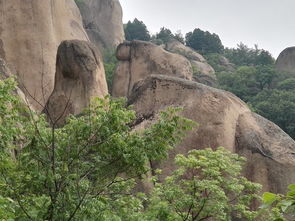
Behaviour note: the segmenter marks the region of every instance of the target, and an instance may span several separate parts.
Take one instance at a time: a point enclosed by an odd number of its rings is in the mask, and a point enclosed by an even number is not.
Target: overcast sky
[[[183,34],[197,28],[218,34],[224,45],[228,47],[235,47],[240,41],[254,48],[254,44],[258,44],[259,47],[270,51],[274,57],[277,57],[282,50],[287,47],[295,46],[295,0],[120,0],[123,10],[124,15],[123,19],[124,23],[135,18],[137,18],[145,23],[151,33],[157,33],[162,26],[170,29],[174,32],[181,30]]]

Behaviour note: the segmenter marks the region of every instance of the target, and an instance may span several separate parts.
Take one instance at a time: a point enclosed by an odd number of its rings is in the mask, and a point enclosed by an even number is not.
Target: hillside
[[[295,180],[295,83],[294,48],[289,48],[282,52],[277,61],[265,49],[251,48],[241,43],[237,48],[225,48],[218,36],[197,28],[184,37],[179,33],[173,33],[164,27],[154,36],[150,36],[144,23],[136,19],[123,25],[121,4],[118,0],[49,0],[45,2],[16,0],[0,0],[1,20],[0,25],[0,159],[0,220],[216,220],[274,220],[284,214],[279,203],[276,212],[265,204],[262,210],[259,196],[265,191],[283,195]],[[285,207],[292,207],[294,201],[287,199]],[[282,198],[275,198],[271,203],[273,207]]]

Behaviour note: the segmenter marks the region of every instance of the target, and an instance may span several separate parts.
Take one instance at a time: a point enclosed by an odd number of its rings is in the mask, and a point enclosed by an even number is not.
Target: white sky
[[[170,29],[174,32],[181,30],[183,34],[193,30],[195,28],[199,28],[205,31],[213,32],[218,34],[224,45],[228,47],[235,47],[240,41],[253,48],[255,43],[260,47],[271,52],[274,57],[277,57],[282,50],[287,47],[295,46],[295,0],[120,0],[123,10],[124,17],[123,18],[124,23],[135,18],[135,17],[144,22],[151,33],[157,33],[162,26]]]

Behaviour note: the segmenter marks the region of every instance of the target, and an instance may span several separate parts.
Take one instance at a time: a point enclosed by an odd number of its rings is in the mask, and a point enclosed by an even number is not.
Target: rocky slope
[[[0,0],[0,11],[1,15],[0,24],[0,57],[6,61],[13,74],[17,75],[21,87],[33,105],[37,110],[41,110],[43,105],[45,104],[53,88],[56,58],[56,54],[58,46],[62,40],[79,39],[84,40],[88,40],[88,36],[83,28],[81,17],[74,0],[50,0],[42,1],[6,0]]]
[[[112,49],[119,45],[124,39],[124,33],[122,19],[122,15],[123,15],[121,6],[119,0],[84,0],[82,1],[77,1],[77,4],[80,10],[83,20],[85,30],[86,30],[91,41],[102,50],[103,49]]]
[[[245,167],[245,175],[251,180],[263,184],[263,191],[284,192],[288,184],[295,182],[295,174],[291,172],[295,167],[295,141],[293,140],[277,126],[271,122],[251,112],[247,105],[234,95],[228,92],[216,89],[194,82],[169,76],[157,75],[151,75],[137,85],[133,90],[129,100],[129,104],[133,105],[139,119],[143,119],[138,127],[143,127],[149,124],[156,118],[159,111],[164,110],[169,106],[176,106],[184,108],[181,115],[192,120],[200,124],[197,128],[187,135],[183,142],[175,149],[171,151],[168,160],[160,164],[152,162],[151,167],[154,168],[160,167],[163,171],[161,179],[170,174],[175,168],[173,161],[176,154],[185,154],[192,149],[200,149],[209,147],[214,148],[222,146],[247,158],[247,163]]]

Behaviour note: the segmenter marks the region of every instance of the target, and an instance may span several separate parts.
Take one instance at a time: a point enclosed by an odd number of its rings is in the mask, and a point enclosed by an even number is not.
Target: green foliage
[[[160,30],[160,32],[156,34],[156,39],[160,39],[164,42],[162,43],[167,43],[169,41],[174,38],[174,36],[171,31],[171,30],[168,29],[164,27],[163,26]]]
[[[133,40],[138,40],[149,41],[150,39],[150,35],[145,24],[141,21],[139,21],[136,17],[133,22],[129,21],[128,22],[128,23],[124,25],[125,36],[126,40],[132,41]]]
[[[270,209],[273,219],[271,220],[277,221],[294,220],[295,218],[295,184],[292,184],[288,186],[288,190],[289,190],[286,195],[269,193],[269,192],[264,193],[262,198],[263,202],[264,205],[261,207]]]
[[[167,150],[171,149],[185,134],[193,125],[191,121],[178,117],[176,109],[169,109],[161,114],[161,118],[148,129],[133,132],[131,126],[135,119],[135,113],[125,106],[124,100],[100,99],[96,98],[85,112],[80,117],[70,116],[63,128],[50,128],[44,116],[38,116],[25,108],[13,93],[15,82],[10,79],[5,81],[0,81],[0,187],[0,220],[123,220],[138,220],[139,213],[143,208],[140,199],[131,193],[135,180],[147,172],[146,162],[150,160],[161,160],[167,156]]]
[[[271,54],[267,51],[262,49],[259,49],[257,45],[255,45],[255,48],[250,48],[246,45],[242,43],[241,43],[237,45],[237,48],[230,48],[232,49],[226,48],[224,51],[224,56],[228,58],[229,59],[231,63],[233,63],[238,66],[247,66],[252,65],[250,66],[263,65],[273,65],[274,63],[274,59]]]
[[[112,89],[113,78],[118,62],[117,58],[116,57],[116,51],[115,49],[111,50],[108,49],[103,52],[103,54],[104,66],[106,79],[108,87],[109,93],[111,93]]]
[[[240,66],[236,71],[232,72],[225,72],[217,73],[218,80],[221,87],[222,88],[229,91],[233,93],[239,97],[243,100],[247,102],[256,95],[262,90],[268,86],[269,87],[274,77],[274,72],[272,67],[264,66],[255,68],[251,66]]]
[[[211,53],[209,54],[205,54],[204,56],[207,62],[212,66],[216,73],[217,71],[218,73],[223,71],[227,71],[226,67],[223,64],[222,66],[221,58],[222,60],[221,54],[215,53]]]
[[[215,152],[210,149],[200,150],[194,150],[190,151],[187,157],[183,155],[178,155],[175,162],[179,168],[173,172],[173,175],[166,178],[164,183],[156,183],[148,208],[147,213],[149,220],[174,220],[194,220],[196,221],[211,218],[228,221],[237,218],[245,218],[252,221],[258,213],[250,210],[250,204],[256,197],[257,192],[260,188],[259,184],[252,183],[245,178],[241,176],[242,165],[245,159],[222,148],[218,148]]]
[[[165,44],[172,40],[176,40],[184,44],[184,39],[182,34],[180,30],[179,30],[174,34],[172,33],[170,29],[163,27],[159,30],[161,31],[157,33],[158,34],[152,36],[151,41],[152,42],[158,45]]]
[[[295,97],[294,93],[295,87],[295,78],[283,78],[284,75],[275,71],[273,65],[259,65],[255,66],[241,66],[232,72],[221,71],[216,73],[221,88],[232,92],[250,105],[254,111],[280,126],[281,128],[293,138],[295,138]]]
[[[220,53],[222,52],[224,48],[220,39],[218,35],[214,33],[212,35],[210,32],[206,31],[207,32],[200,30],[202,29],[194,29],[194,31],[192,32],[187,33],[185,38],[186,40],[186,45],[194,49],[202,54],[215,53]]]
[[[222,71],[216,73],[220,84],[220,87],[233,93],[249,104],[254,111],[270,120],[278,125],[293,138],[295,138],[295,131],[294,104],[295,77],[288,73],[278,73],[274,68],[274,60],[269,52],[258,48],[257,44],[254,48],[250,48],[242,43],[240,43],[236,49],[225,49],[224,54],[229,60],[237,66],[236,70],[232,72]]]
[[[282,128],[282,129],[292,137],[295,138],[295,95],[294,90],[292,91],[279,90],[275,89],[276,90],[265,90],[261,92],[251,99],[250,102],[255,109],[257,113],[272,121]]]
[[[295,91],[295,79],[293,76],[292,78],[288,78],[278,83],[278,89],[281,90],[291,91]]]

